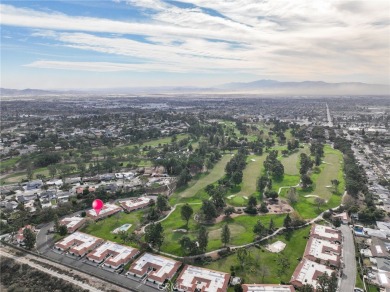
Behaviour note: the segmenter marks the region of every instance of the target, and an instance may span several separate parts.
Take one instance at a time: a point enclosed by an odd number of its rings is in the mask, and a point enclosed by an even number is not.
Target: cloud
[[[26,27],[33,30],[31,37],[55,41],[57,46],[121,57],[122,63],[102,62],[77,62],[50,60],[38,60],[26,65],[27,67],[106,72],[126,71],[193,72],[206,72],[210,73],[227,72],[239,72],[270,77],[291,76],[308,79],[317,79],[357,75],[375,76],[383,81],[390,65],[388,34],[389,30],[389,2],[380,0],[374,1],[309,1],[299,0],[293,1],[223,0],[180,0],[183,5],[157,0],[127,0],[114,2],[125,2],[146,14],[147,18],[142,21],[129,19],[125,21],[106,18],[76,16],[50,11],[40,11],[8,5],[0,5],[0,24],[8,26]],[[134,35],[142,37],[137,39]]]

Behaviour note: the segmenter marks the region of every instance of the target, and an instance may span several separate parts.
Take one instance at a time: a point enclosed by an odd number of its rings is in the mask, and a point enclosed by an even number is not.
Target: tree
[[[270,271],[268,267],[269,266],[267,266],[263,264],[263,265],[260,266],[259,271],[259,275],[260,275],[262,279],[262,283],[264,283],[264,278],[270,275]]]
[[[282,163],[280,161],[276,160],[274,165],[273,166],[272,170],[273,176],[279,179],[283,177],[284,173],[284,167]]]
[[[191,240],[188,236],[184,236],[179,240],[179,244],[180,244],[182,249],[184,253],[188,253],[191,254],[196,253],[196,251],[197,247],[195,242]]]
[[[334,192],[336,192],[337,194],[338,188],[338,187],[340,183],[337,179],[333,179],[332,181],[331,179],[331,183],[334,188]]]
[[[268,230],[269,232],[273,232],[275,229],[275,225],[273,219],[274,218],[271,218],[269,224]]]
[[[255,197],[254,196],[250,196],[248,200],[247,207],[245,208],[245,212],[249,213],[250,214],[256,214],[257,212],[256,205],[257,207],[257,201]]]
[[[301,180],[302,188],[304,188],[304,189],[308,187],[308,186],[312,184],[312,180],[311,179],[308,175],[304,174],[305,175],[301,175]]]
[[[184,186],[190,181],[192,177],[188,169],[183,169],[180,174],[178,178],[177,185],[179,187]]]
[[[304,284],[306,285],[303,285],[300,289],[301,292],[314,292],[314,288],[313,285],[309,284]]]
[[[158,250],[160,250],[160,248],[164,240],[163,228],[160,222],[157,223],[153,223],[146,227],[145,232],[145,241],[150,244],[154,247],[157,246]]]
[[[228,225],[226,224],[222,227],[221,236],[221,241],[224,245],[226,248],[226,246],[230,241],[230,230]]]
[[[284,220],[283,226],[288,229],[289,228],[291,227],[292,219],[291,221],[290,214],[287,214]]]
[[[23,240],[23,242],[26,248],[30,250],[35,246],[36,238],[36,236],[33,231],[29,228],[25,228],[23,231],[24,242]]]
[[[320,210],[320,207],[325,204],[325,200],[319,197],[316,197],[314,200],[314,201],[317,206],[318,210]]]
[[[118,232],[118,234],[121,240],[125,243],[127,241],[128,235],[126,231],[122,230]]]
[[[190,219],[193,214],[193,210],[191,206],[187,203],[181,207],[181,218],[186,221],[186,226],[188,229],[188,223]]]
[[[279,195],[278,194],[276,191],[270,191],[266,193],[266,196],[270,199],[274,201],[276,201]]]
[[[260,208],[259,207],[260,212],[264,213],[268,213],[269,211],[267,207],[267,204],[264,202],[262,202]]]
[[[296,203],[298,200],[298,196],[296,190],[296,188],[294,187],[290,187],[290,188],[287,194],[287,198],[288,202],[292,205]]]
[[[198,243],[198,247],[200,252],[202,252],[202,253],[206,251],[208,243],[208,234],[207,230],[205,226],[200,226],[200,227],[197,239]]]
[[[253,228],[253,232],[259,236],[261,237],[267,234],[267,232],[268,232],[266,228],[261,221],[262,220],[258,220],[256,224]]]
[[[158,212],[157,212],[155,207],[151,207],[147,215],[147,219],[150,221],[154,221],[158,219],[159,217],[159,216]]]
[[[170,209],[168,201],[166,197],[159,194],[157,198],[156,205],[156,207],[159,212],[162,212]]]
[[[212,202],[208,200],[203,200],[201,210],[205,220],[208,221],[209,221],[217,217],[218,216],[216,208],[213,202]]]
[[[262,175],[259,179],[257,184],[259,192],[263,192],[268,183],[269,179],[268,180],[268,176],[264,175]]]
[[[33,178],[34,172],[32,167],[30,163],[30,166],[29,164],[26,170],[27,172],[27,178],[28,180],[32,180]]]
[[[240,264],[242,271],[244,268],[244,266],[247,261],[250,257],[250,252],[245,248],[241,248],[237,250],[237,259]]]
[[[235,208],[231,206],[230,206],[226,208],[225,208],[224,212],[225,216],[230,217],[230,215],[234,213],[235,212]]]
[[[279,256],[277,260],[277,274],[279,278],[283,275],[285,275],[290,267],[290,262],[288,258],[284,256]]]
[[[58,215],[56,213],[54,216],[54,230],[55,232],[59,232],[59,227],[60,227]]]
[[[234,292],[243,292],[243,288],[242,288],[241,284],[237,284],[235,285],[234,286]]]
[[[66,225],[60,225],[58,231],[59,235],[64,236],[68,233],[68,230]]]
[[[237,170],[239,171],[234,172],[232,176],[232,180],[235,185],[237,185],[241,183],[243,178],[243,172],[241,170]]]

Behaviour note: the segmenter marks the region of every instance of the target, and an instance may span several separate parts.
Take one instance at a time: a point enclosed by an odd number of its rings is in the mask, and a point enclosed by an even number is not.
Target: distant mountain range
[[[260,80],[246,83],[230,83],[219,86],[219,88],[229,91],[248,92],[278,93],[310,94],[318,95],[327,94],[333,95],[346,94],[390,94],[390,86],[379,84],[369,84],[357,82],[333,83],[329,83],[321,81],[286,82],[282,82],[274,80]]]
[[[274,80],[259,80],[251,82],[237,82],[224,84],[212,87],[197,87],[175,86],[153,87],[118,88],[96,89],[85,89],[65,91],[66,90],[54,90],[26,89],[22,90],[12,89],[0,88],[0,96],[44,96],[61,95],[84,94],[164,94],[168,93],[172,94],[177,93],[228,93],[269,94],[283,94],[306,95],[362,95],[366,94],[377,95],[390,95],[390,86],[379,84],[369,84],[357,82],[331,83],[320,81],[286,82],[282,82]]]

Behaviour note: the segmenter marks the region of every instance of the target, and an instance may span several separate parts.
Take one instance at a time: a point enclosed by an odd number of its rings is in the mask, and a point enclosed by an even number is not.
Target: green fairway
[[[339,155],[331,153],[327,153],[324,158],[325,163],[320,166],[321,172],[318,177],[315,181],[316,187],[312,194],[324,198],[322,199],[328,200],[332,195],[333,188],[331,184],[331,180],[335,179],[339,179],[339,171],[341,167],[341,164],[339,160]],[[342,186],[339,186],[340,190]]]
[[[252,242],[254,238],[253,228],[259,219],[267,227],[272,217],[277,228],[282,226],[285,215],[259,215],[255,216],[247,215],[242,215],[234,218],[228,218],[223,221],[213,225],[204,225],[207,227],[209,234],[209,241],[207,251],[212,251],[224,247],[220,240],[221,228],[227,222],[231,231],[231,240],[230,245],[241,245]],[[182,237],[186,235],[192,239],[196,238],[199,227],[199,224],[192,218],[189,222],[189,233],[174,232],[174,230],[186,228],[185,221],[181,219],[180,210],[179,206],[168,218],[162,222],[164,228],[165,240],[160,250],[180,256],[184,255],[179,242]],[[198,212],[201,206],[202,205],[190,205],[194,210],[194,214]]]
[[[299,151],[293,153],[287,157],[283,157],[281,160],[282,163],[284,167],[285,174],[292,175],[299,175],[299,167],[300,154],[303,153],[309,154],[309,150],[306,146],[304,149],[299,149]]]
[[[307,241],[306,236],[308,236],[311,226],[291,232],[289,235],[280,235],[273,238],[269,243],[275,242],[279,240],[286,243],[286,247],[280,254],[288,258],[290,263],[290,266],[280,278],[277,275],[278,266],[277,263],[278,254],[267,251],[263,247],[260,249],[253,247],[249,249],[250,253],[250,260],[245,264],[243,270],[240,266],[236,254],[234,254],[206,265],[205,268],[231,273],[231,265],[236,267],[236,275],[245,279],[245,283],[270,283],[279,284],[280,281],[289,282],[296,267],[299,262],[298,259],[302,257]],[[265,266],[268,271],[263,280],[261,272],[261,267]]]
[[[305,190],[301,188],[297,188],[299,197],[299,201],[292,206],[304,219],[314,218],[327,209],[340,205],[343,191],[345,187],[345,183],[342,169],[343,165],[342,154],[340,151],[333,149],[327,145],[324,148],[325,156],[323,160],[327,163],[323,163],[318,167],[321,171],[318,173],[313,173],[311,176],[313,183],[312,187]],[[287,185],[293,186],[299,183],[299,175],[291,176],[285,175],[283,180],[279,182],[275,181],[273,184],[273,190],[278,190],[280,186]],[[327,187],[331,185],[331,179],[337,179],[340,183],[338,187],[338,193],[333,193],[333,188]],[[315,205],[315,196],[321,197],[328,202],[319,208]],[[288,189],[282,189],[280,196],[285,199]]]
[[[233,198],[226,201],[230,204],[236,206],[242,206],[246,205],[246,200],[242,197],[248,197],[255,193],[257,189],[257,181],[260,175],[263,170],[263,163],[265,159],[266,155],[258,156],[254,155],[250,155],[247,159],[247,163],[246,167],[243,172],[243,181],[240,186],[241,186],[241,190],[237,193],[235,193]]]
[[[208,174],[203,176],[183,191],[177,193],[173,195],[173,197],[182,198],[187,198],[192,197],[199,191],[206,187],[206,186],[215,182],[221,178],[225,175],[225,167],[227,163],[231,160],[232,156],[230,155],[225,155],[220,159],[222,160],[218,161]]]

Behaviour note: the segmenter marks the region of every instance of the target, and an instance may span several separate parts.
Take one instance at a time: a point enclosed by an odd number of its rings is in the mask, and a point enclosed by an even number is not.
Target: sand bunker
[[[266,246],[266,249],[271,252],[276,253],[278,253],[285,249],[286,244],[285,243],[281,241],[278,241],[274,243]]]

